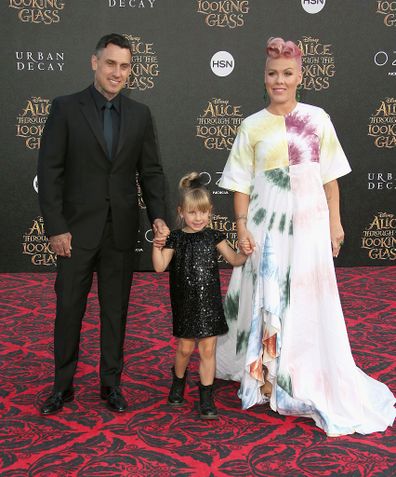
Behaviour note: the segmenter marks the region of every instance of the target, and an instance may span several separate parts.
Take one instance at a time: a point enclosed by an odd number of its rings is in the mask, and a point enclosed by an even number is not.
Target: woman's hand
[[[251,255],[255,249],[256,247],[256,243],[254,238],[250,231],[248,229],[244,228],[244,230],[239,232],[238,233],[238,246],[242,253],[246,255]]]
[[[344,231],[342,226],[340,222],[338,221],[335,223],[330,223],[330,233],[332,248],[333,255],[334,257],[338,257],[342,244],[343,246],[344,240]]]

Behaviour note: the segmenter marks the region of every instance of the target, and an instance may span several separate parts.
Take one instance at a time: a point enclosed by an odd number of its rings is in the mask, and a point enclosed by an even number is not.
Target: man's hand
[[[52,249],[56,255],[64,257],[71,257],[71,251],[72,247],[71,246],[72,236],[69,232],[64,234],[54,235],[49,237],[49,241]]]
[[[170,231],[164,220],[158,218],[154,220],[153,225],[153,230],[155,235],[153,243],[155,247],[160,248],[161,248],[165,245],[166,239],[169,235]]]

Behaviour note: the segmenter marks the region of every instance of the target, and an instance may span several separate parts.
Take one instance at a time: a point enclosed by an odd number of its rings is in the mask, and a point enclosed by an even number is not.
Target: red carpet
[[[98,395],[98,308],[95,285],[90,298],[83,328],[79,367],[75,381],[76,399],[65,405],[63,412],[51,417],[41,417],[38,411],[39,404],[51,390],[53,366],[52,359],[52,332],[55,306],[53,288],[54,274],[0,274],[0,397],[0,476],[85,477],[137,476],[168,477],[318,477],[322,476],[375,477],[396,476],[394,429],[366,436],[356,435],[330,439],[307,418],[282,417],[263,405],[243,412],[236,394],[237,383],[216,381],[216,397],[221,417],[218,421],[202,422],[197,416],[198,355],[194,355],[189,379],[187,404],[183,408],[171,409],[166,403],[171,365],[174,357],[174,341],[171,335],[167,274],[137,273],[134,280],[126,339],[123,389],[130,405],[129,412],[117,416],[105,408]],[[365,372],[389,385],[395,393],[396,387],[394,372],[396,313],[396,267],[338,268],[339,284],[351,342],[356,362]],[[224,291],[229,277],[229,270],[222,272]]]

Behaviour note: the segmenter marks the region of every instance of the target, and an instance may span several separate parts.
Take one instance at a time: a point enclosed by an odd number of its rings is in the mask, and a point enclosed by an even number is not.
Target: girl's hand
[[[157,248],[161,249],[164,247],[167,237],[157,232],[154,237],[153,242],[153,246]]]

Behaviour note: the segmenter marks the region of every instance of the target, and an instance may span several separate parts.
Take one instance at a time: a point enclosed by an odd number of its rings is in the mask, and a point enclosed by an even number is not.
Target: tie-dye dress
[[[351,351],[338,292],[331,248],[328,207],[323,185],[346,174],[351,170],[328,115],[321,108],[299,103],[288,116],[274,115],[265,109],[245,119],[242,123],[220,181],[221,187],[250,195],[247,226],[256,239],[256,250],[243,267],[234,268],[225,300],[225,312],[230,332],[219,338],[217,352],[217,377],[241,382],[239,394],[244,409],[269,400],[272,409],[282,414],[311,417],[328,435],[335,436],[357,432],[365,434],[383,430],[394,421],[394,398],[387,386],[369,377],[356,367]],[[264,381],[263,371],[273,387],[269,398],[260,391]]]

